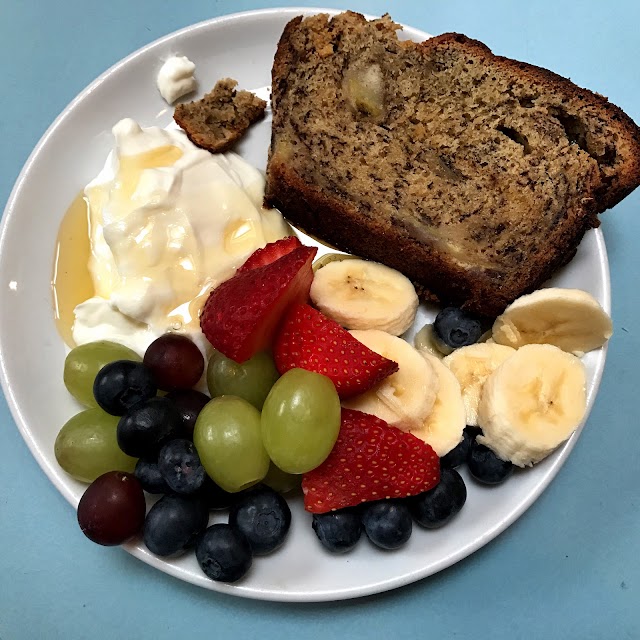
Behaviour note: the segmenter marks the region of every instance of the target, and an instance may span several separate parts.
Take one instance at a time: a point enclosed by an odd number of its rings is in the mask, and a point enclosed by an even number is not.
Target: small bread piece
[[[494,55],[485,45],[458,34],[445,34],[420,43],[398,40],[397,25],[387,16],[369,22],[360,14],[345,12],[330,19],[326,14],[291,20],[281,36],[272,71],[273,129],[267,173],[266,202],[280,209],[293,224],[343,250],[394,267],[411,279],[422,296],[491,316],[498,315],[512,300],[538,287],[573,257],[585,231],[599,225],[597,214],[616,204],[640,184],[640,129],[617,106],[547,70]]]
[[[237,81],[227,78],[218,81],[213,89],[200,100],[177,105],[174,114],[174,120],[182,128],[193,143],[214,153],[226,151],[240,139],[252,124],[264,116],[267,103],[248,91],[235,91]]]

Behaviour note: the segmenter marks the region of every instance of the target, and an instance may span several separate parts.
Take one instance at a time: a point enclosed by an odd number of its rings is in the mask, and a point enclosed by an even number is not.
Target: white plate
[[[119,119],[129,115],[145,125],[168,125],[172,115],[155,89],[155,77],[163,59],[176,52],[196,61],[200,89],[211,87],[219,77],[228,76],[238,79],[241,87],[268,91],[271,61],[284,24],[295,15],[314,13],[318,10],[289,8],[250,12],[208,21],[177,32],[151,44],[118,63],[83,91],[51,126],[33,152],[20,175],[4,213],[0,243],[0,355],[3,387],[18,428],[43,470],[72,505],[76,506],[84,487],[71,479],[56,465],[52,447],[60,426],[79,409],[63,386],[62,372],[65,349],[53,322],[50,282],[54,243],[61,217],[77,193],[101,169],[111,144],[110,128]],[[270,557],[257,559],[249,575],[238,586],[219,584],[204,578],[191,554],[176,560],[164,561],[148,553],[142,546],[130,545],[125,549],[149,564],[193,584],[239,596],[269,600],[300,601],[334,600],[361,596],[392,589],[430,575],[462,559],[494,538],[515,520],[535,501],[562,465],[576,441],[576,433],[563,448],[535,468],[517,474],[501,487],[487,489],[468,482],[468,502],[456,519],[439,531],[424,531],[416,527],[408,544],[401,550],[389,553],[374,549],[365,538],[349,556],[332,556],[322,550],[311,528],[311,516],[303,511],[300,499],[292,505],[294,515],[291,533],[284,548]],[[608,263],[602,234],[597,230],[588,232],[574,260],[553,280],[555,285],[586,289],[610,311]],[[269,128],[269,120],[255,127],[238,151],[255,166],[265,167]],[[605,350],[598,350],[586,356],[589,384],[589,409],[593,402],[605,361]],[[422,41],[428,34],[407,27],[403,36]],[[433,310],[422,309],[420,320],[433,315]]]

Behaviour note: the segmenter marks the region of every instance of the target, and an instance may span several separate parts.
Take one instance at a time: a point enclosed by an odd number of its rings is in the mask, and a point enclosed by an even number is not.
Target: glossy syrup
[[[75,307],[94,295],[94,286],[88,267],[90,254],[88,205],[82,192],[76,197],[66,212],[59,229],[55,247],[53,271],[51,282],[55,322],[59,333],[69,347],[75,347],[72,334]]]

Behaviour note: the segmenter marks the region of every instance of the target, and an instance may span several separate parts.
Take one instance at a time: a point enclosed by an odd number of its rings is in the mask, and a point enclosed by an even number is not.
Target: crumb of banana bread
[[[249,91],[236,91],[237,81],[227,78],[218,81],[213,89],[200,100],[177,105],[174,114],[174,119],[194,144],[215,153],[227,151],[243,136],[252,124],[263,117],[267,103]]]

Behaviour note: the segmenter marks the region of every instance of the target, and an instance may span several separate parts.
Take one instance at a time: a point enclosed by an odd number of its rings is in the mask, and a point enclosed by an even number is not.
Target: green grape
[[[61,429],[56,439],[54,449],[56,459],[63,470],[78,480],[89,483],[104,473],[111,471],[133,472],[136,464],[136,459],[125,454],[118,446],[116,433],[119,417],[110,415],[98,408],[85,410],[71,418]]]
[[[301,369],[291,369],[276,382],[265,401],[261,416],[262,436],[265,447],[272,461],[284,472],[297,474],[304,473],[319,466],[329,454],[337,438],[340,426],[341,412],[339,397],[331,380],[323,375]]]
[[[209,361],[207,372],[207,385],[212,398],[224,395],[233,395],[244,399],[260,410],[271,388],[279,376],[272,357],[267,352],[260,352],[241,364],[237,363],[218,352],[214,352]]]
[[[106,364],[118,360],[133,360],[139,362],[143,360],[132,350],[122,345],[104,340],[84,344],[71,350],[65,359],[63,380],[67,390],[82,404],[89,407],[98,407],[93,394],[93,386],[96,375]]]
[[[207,403],[201,411],[196,421],[193,440],[202,464],[212,480],[227,492],[238,492],[259,482],[265,477],[269,467],[269,458],[261,439],[260,412],[246,400],[235,396],[228,395],[216,398]]]
[[[293,474],[287,473],[278,468],[272,461],[267,474],[262,482],[272,489],[281,493],[286,493],[301,486],[302,474]]]

